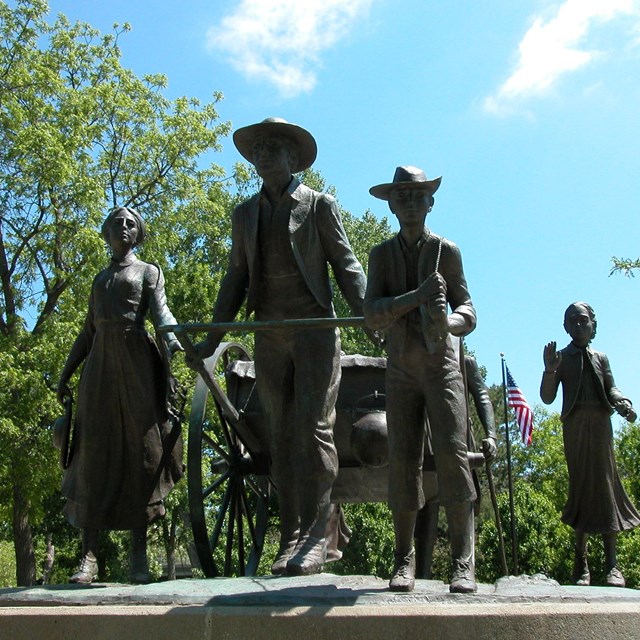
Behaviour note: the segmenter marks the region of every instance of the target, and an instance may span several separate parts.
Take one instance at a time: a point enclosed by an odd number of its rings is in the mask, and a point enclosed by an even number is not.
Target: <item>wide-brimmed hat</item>
[[[379,199],[388,200],[390,192],[396,187],[408,188],[425,189],[432,195],[436,192],[440,185],[442,178],[441,176],[432,180],[428,180],[423,170],[412,166],[400,166],[396,168],[392,182],[375,185],[368,190],[370,194]]]
[[[278,117],[269,117],[259,123],[243,127],[233,132],[233,141],[236,147],[243,157],[253,164],[253,145],[256,137],[267,135],[278,135],[286,137],[297,145],[297,164],[290,168],[294,174],[310,167],[316,159],[317,153],[317,143],[311,134],[303,128]]]

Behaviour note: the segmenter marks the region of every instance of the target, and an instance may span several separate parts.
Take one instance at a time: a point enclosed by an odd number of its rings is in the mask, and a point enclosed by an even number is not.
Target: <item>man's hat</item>
[[[436,192],[440,185],[442,176],[432,180],[428,180],[423,170],[412,166],[405,166],[403,167],[397,167],[392,182],[377,185],[370,188],[369,193],[375,197],[384,200],[388,200],[391,191],[396,187],[422,189],[426,190],[432,195]]]
[[[310,167],[316,159],[317,153],[316,141],[311,134],[300,126],[290,123],[281,118],[270,117],[259,123],[243,127],[235,131],[233,135],[233,141],[236,147],[243,157],[253,164],[253,145],[256,137],[267,135],[277,135],[286,137],[296,144],[298,153],[297,164],[290,168],[294,174]]]

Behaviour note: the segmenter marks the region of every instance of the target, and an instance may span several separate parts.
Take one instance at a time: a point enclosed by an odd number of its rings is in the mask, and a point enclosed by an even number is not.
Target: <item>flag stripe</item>
[[[522,441],[525,445],[530,445],[532,441],[533,423],[533,413],[526,400],[522,392],[517,385],[505,363],[507,378],[507,405],[514,410]]]

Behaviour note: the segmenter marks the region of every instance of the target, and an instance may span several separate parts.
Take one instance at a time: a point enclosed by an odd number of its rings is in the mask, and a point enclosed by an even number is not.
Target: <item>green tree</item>
[[[640,505],[640,422],[625,422],[619,431],[617,431],[615,438],[615,454],[619,472],[632,501],[636,505]]]
[[[540,407],[534,407],[534,430],[531,445],[527,446],[520,441],[518,429],[510,409],[509,434],[510,440],[516,535],[518,546],[518,568],[520,573],[544,572],[558,579],[566,580],[569,575],[568,563],[572,557],[565,558],[567,545],[560,547],[561,554],[557,553],[557,545],[566,539],[571,546],[572,531],[561,522],[560,515],[567,497],[568,481],[562,438],[562,427],[558,413],[550,413]],[[498,536],[493,516],[486,503],[478,523],[478,572],[482,579],[494,579],[500,575],[498,548]],[[499,425],[498,430],[499,453],[493,465],[508,563],[513,572],[511,558],[511,520],[509,502],[509,490],[504,425]],[[490,389],[498,423],[500,417],[504,418],[504,404],[501,387],[495,386]],[[544,525],[536,525],[544,517]]]
[[[564,583],[569,579],[573,556],[566,550],[572,548],[573,535],[570,529],[561,523],[555,506],[544,493],[525,480],[519,479],[514,485],[514,514],[516,535],[518,543],[518,561],[519,573],[531,574],[542,573]],[[478,579],[484,582],[493,582],[502,574],[499,561],[498,538],[495,523],[492,519],[485,519],[479,526],[477,536],[477,554],[476,571]],[[503,529],[507,534],[511,529],[511,521],[508,494],[504,493],[497,496]],[[510,544],[507,542],[507,558],[510,558]]]
[[[619,431],[615,432],[614,440],[616,460],[621,479],[634,505],[640,508],[640,422],[624,422]],[[618,538],[618,557],[628,586],[637,589],[640,585],[640,527],[631,531],[623,532]]]
[[[551,413],[537,406],[534,411],[534,429],[531,445],[526,446],[519,442],[514,443],[512,450],[513,466],[518,478],[525,480],[537,491],[543,494],[548,498],[559,514],[562,510],[566,501],[568,493],[568,476],[564,454],[564,448],[562,434],[562,424],[558,413]]]
[[[610,275],[620,273],[628,277],[634,277],[636,270],[640,269],[640,259],[635,259],[612,257],[612,267],[610,271]]]
[[[112,34],[103,35],[84,23],[72,24],[62,15],[51,24],[47,21],[48,6],[44,0],[17,0],[12,7],[0,2],[0,376],[3,381],[0,397],[0,516],[12,522],[18,584],[32,584],[36,577],[33,525],[44,520],[43,497],[51,493],[60,481],[48,428],[58,411],[51,389],[82,319],[92,277],[103,266],[106,256],[98,228],[107,208],[117,205],[141,207],[152,232],[143,255],[166,266],[173,311],[185,319],[199,319],[203,308],[209,308],[216,284],[215,272],[225,251],[228,197],[219,168],[200,169],[196,161],[203,152],[218,149],[220,137],[227,134],[230,126],[219,122],[214,104],[222,97],[217,93],[209,105],[184,97],[172,101],[163,96],[167,80],[159,74],[140,78],[120,65],[120,39],[129,26],[115,27]]]

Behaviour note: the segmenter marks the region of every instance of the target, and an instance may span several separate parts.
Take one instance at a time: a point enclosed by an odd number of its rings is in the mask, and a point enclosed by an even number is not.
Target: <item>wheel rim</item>
[[[208,577],[242,575],[248,576],[255,575],[262,552],[269,511],[270,489],[268,477],[257,466],[250,453],[229,422],[216,399],[210,397],[209,389],[199,375],[195,387],[190,415],[188,449],[188,487],[191,522],[196,549],[204,574]],[[250,356],[240,344],[226,343],[206,363],[207,368],[218,374],[225,370],[234,359],[250,360]]]

